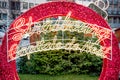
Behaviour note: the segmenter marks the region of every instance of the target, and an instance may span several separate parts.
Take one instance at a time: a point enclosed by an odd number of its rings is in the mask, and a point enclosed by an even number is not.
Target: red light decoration
[[[71,15],[71,17],[81,21],[80,20],[84,22],[86,22],[91,24],[95,24],[104,28],[106,28],[111,30],[108,24],[107,24],[107,22],[99,15],[97,13],[90,9],[91,8],[85,7],[81,5],[79,5],[75,3],[71,3],[71,2],[50,2],[50,3],[41,4],[42,4],[31,9],[17,18],[16,20],[14,20],[14,22],[10,25],[9,32],[8,32],[8,35],[6,34],[3,40],[3,41],[0,49],[0,80],[19,80],[19,78],[16,70],[16,64],[15,61],[7,62],[7,59],[8,59],[7,50],[8,49],[9,52],[12,52],[11,54],[9,54],[9,56],[14,57],[15,56],[16,49],[21,39],[22,39],[22,35],[25,34],[26,31],[30,28],[30,27],[33,24],[33,22],[36,22],[40,20],[47,18],[47,17],[53,17],[53,16],[66,16],[68,14],[68,12],[70,12],[71,10],[72,14]],[[117,40],[114,34],[112,34],[112,47],[114,47],[112,48],[112,53],[114,54],[112,55],[112,60],[105,59],[103,60],[103,67],[102,67],[102,71],[99,80],[118,80],[119,68],[120,67],[120,61],[119,61],[120,60],[119,47],[118,47],[118,43]],[[109,41],[108,40],[104,41],[105,43],[103,43],[101,42],[101,45],[106,45],[106,46],[109,45]],[[8,36],[8,39],[9,39],[9,43],[7,44],[7,38],[6,37]],[[106,52],[110,52],[106,50],[104,52],[106,53]],[[9,47],[7,48],[7,45],[9,45]],[[106,49],[106,48],[103,48],[103,49]],[[13,33],[12,35],[11,33]],[[31,17],[32,17],[32,20]],[[100,35],[99,36],[100,37]]]

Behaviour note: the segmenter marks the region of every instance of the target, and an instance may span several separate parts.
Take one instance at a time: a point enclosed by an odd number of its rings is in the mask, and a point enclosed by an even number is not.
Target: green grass
[[[23,74],[19,74],[21,80],[98,80],[98,76],[94,76],[84,75],[76,75],[72,74],[66,75],[52,76],[48,75],[43,75],[41,74],[37,75]]]

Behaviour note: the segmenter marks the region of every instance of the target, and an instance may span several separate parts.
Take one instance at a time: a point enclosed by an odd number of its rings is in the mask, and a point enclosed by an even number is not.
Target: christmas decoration
[[[42,4],[31,9],[22,15],[20,16],[11,24],[7,34],[5,36],[2,43],[0,50],[0,79],[3,80],[19,80],[18,74],[17,74],[15,61],[8,62],[8,60],[12,59],[16,57],[16,52],[21,39],[25,33],[29,31],[30,27],[36,22],[43,20],[43,19],[55,16],[65,16],[70,12],[71,12],[71,16],[70,17],[88,24],[92,24],[90,27],[91,30],[91,27],[95,34],[96,33],[98,37],[101,41],[100,42],[101,46],[106,46],[102,48],[104,54],[108,53],[111,48],[112,54],[112,60],[111,60],[104,58],[103,61],[103,66],[101,74],[99,80],[118,80],[118,77],[120,64],[119,59],[120,61],[120,56],[119,51],[118,44],[117,40],[115,36],[111,31],[111,29],[105,20],[98,14],[91,9],[87,7],[82,6],[75,3],[67,2],[51,2],[49,3]],[[75,39],[73,36],[71,44],[72,43],[74,43],[74,39]],[[112,37],[111,41],[110,38],[110,37]],[[53,39],[57,39],[56,37]],[[79,44],[74,44],[77,45]],[[95,26],[96,24],[96,28]],[[103,36],[104,34],[104,38]],[[37,43],[36,45],[38,45]],[[67,46],[66,48],[68,48]],[[101,32],[98,32],[99,31]],[[44,42],[44,39],[43,40]],[[54,44],[54,41],[53,42]],[[109,48],[106,48],[107,47]],[[106,50],[107,49],[109,50]]]

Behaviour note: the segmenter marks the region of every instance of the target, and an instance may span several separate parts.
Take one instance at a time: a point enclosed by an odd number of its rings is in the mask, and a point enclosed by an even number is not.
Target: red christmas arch
[[[19,42],[22,38],[22,37],[32,24],[32,23],[37,21],[42,20],[48,17],[59,16],[66,16],[70,10],[72,12],[71,17],[81,21],[97,25],[105,28],[110,29],[109,25],[107,23],[102,17],[92,10],[90,8],[79,5],[75,3],[67,2],[50,2],[52,3],[48,3],[42,4],[31,9],[17,18],[10,26],[9,30],[8,35],[5,35],[5,36],[2,43],[0,50],[0,80],[19,80],[19,78],[16,69],[16,65],[15,61],[8,62],[7,60],[8,58],[7,54],[7,50],[8,48],[8,52],[12,53],[8,56],[12,55],[13,58],[15,55],[16,49],[19,43]],[[120,57],[118,45],[117,39],[115,37],[113,33],[112,35],[112,54],[112,60],[104,59],[103,61],[103,65],[101,74],[99,80],[118,80],[119,68],[119,64]],[[9,40],[9,41],[8,45],[7,43],[7,36]],[[9,46],[7,49],[7,45]],[[107,44],[107,41],[106,42]]]

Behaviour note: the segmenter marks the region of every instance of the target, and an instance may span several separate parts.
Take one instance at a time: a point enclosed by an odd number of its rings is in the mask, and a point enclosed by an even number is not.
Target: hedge
[[[54,51],[50,51],[38,52],[31,55],[31,59],[29,60],[28,61],[26,56],[21,58],[20,59],[18,63],[16,64],[18,64],[19,72],[22,73],[39,74],[47,74],[52,75],[69,74],[73,73],[76,74],[92,74],[99,75],[102,67],[102,59],[92,54],[84,52],[75,51],[59,50],[52,50]]]

